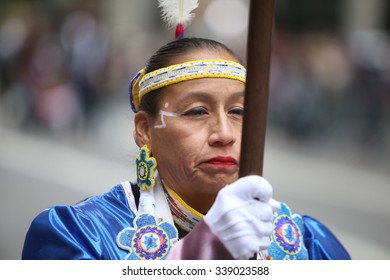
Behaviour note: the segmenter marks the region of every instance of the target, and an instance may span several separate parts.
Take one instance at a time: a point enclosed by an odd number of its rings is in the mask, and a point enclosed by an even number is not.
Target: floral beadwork
[[[303,241],[304,227],[302,217],[296,213],[292,213],[286,204],[282,203],[281,208],[274,216],[273,223],[273,228],[272,241],[271,245],[268,249],[268,259],[275,259],[280,260],[287,259],[308,260],[308,254],[307,250],[304,245]]]
[[[165,222],[158,224],[157,225],[155,217],[149,214],[143,214],[135,218],[133,224],[135,225],[131,228],[125,228],[117,235],[117,243],[120,248],[127,250],[131,253],[127,254],[127,259],[132,260],[155,260],[166,259],[166,258],[174,240],[178,238],[178,233],[176,228],[169,223]]]
[[[152,157],[150,157],[150,152],[146,145],[144,145],[141,149],[139,155],[138,154],[136,158],[137,174],[137,181],[138,185],[142,191],[154,189],[153,188],[155,185],[154,173],[156,169],[157,165],[157,164],[156,160]]]

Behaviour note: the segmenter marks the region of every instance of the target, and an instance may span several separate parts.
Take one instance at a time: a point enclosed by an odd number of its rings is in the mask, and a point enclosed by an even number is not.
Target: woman
[[[137,183],[123,182],[102,195],[89,198],[73,206],[58,206],[43,211],[33,222],[27,234],[22,259],[247,259],[251,258],[286,259],[350,259],[349,255],[331,232],[314,218],[293,214],[287,206],[272,199],[272,186],[261,176],[250,176],[238,179],[245,80],[246,71],[235,54],[221,43],[212,40],[195,38],[186,38],[173,41],[160,48],[150,59],[145,69],[141,70],[131,81],[130,90],[131,104],[135,114],[134,140],[141,150],[137,160]]]

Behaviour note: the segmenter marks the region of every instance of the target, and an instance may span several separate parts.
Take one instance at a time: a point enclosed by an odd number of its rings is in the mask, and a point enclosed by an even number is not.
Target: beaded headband
[[[245,83],[246,79],[246,70],[244,66],[236,62],[228,60],[195,60],[162,68],[145,74],[145,69],[140,70],[131,80],[129,88],[130,101],[133,111],[137,112],[140,103],[143,97],[148,93],[157,89],[184,81],[202,78],[225,78],[237,80]]]

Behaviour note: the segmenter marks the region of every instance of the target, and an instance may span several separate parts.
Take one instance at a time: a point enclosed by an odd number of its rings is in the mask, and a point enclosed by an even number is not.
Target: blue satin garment
[[[87,199],[73,206],[58,206],[47,209],[38,215],[33,221],[27,233],[22,255],[22,259],[50,260],[87,259],[124,259],[128,252],[118,247],[116,243],[117,235],[122,229],[133,226],[132,222],[135,217],[128,204],[125,192],[121,185],[117,185],[108,192],[99,196],[95,196]]]
[[[47,209],[38,215],[33,221],[27,233],[21,259],[51,260],[88,259],[99,259],[110,260],[125,259],[128,252],[120,248],[116,242],[118,232],[127,227],[132,227],[135,216],[129,207],[125,192],[121,185],[117,185],[108,192],[102,195],[89,198],[73,206],[58,206]],[[305,228],[304,242],[309,254],[309,259],[350,259],[350,256],[334,235],[321,223],[309,216],[303,216]]]
[[[348,253],[333,233],[324,225],[315,219],[306,215],[302,216],[304,223],[305,228],[304,239],[304,243],[309,254],[309,259],[316,260],[350,260],[351,258]]]

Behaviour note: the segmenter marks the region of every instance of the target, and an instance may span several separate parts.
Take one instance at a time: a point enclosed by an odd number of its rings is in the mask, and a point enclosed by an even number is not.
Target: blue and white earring
[[[126,258],[132,260],[154,260],[165,259],[173,245],[172,241],[177,240],[178,236],[177,230],[172,224],[165,222],[157,223],[154,213],[155,202],[154,195],[154,188],[156,184],[154,176],[157,166],[157,162],[155,158],[150,156],[150,151],[145,144],[140,150],[139,154],[136,158],[137,178],[137,183],[140,189],[140,197],[139,214],[133,221],[133,227],[124,228],[117,236],[117,243],[119,247],[130,252]]]

